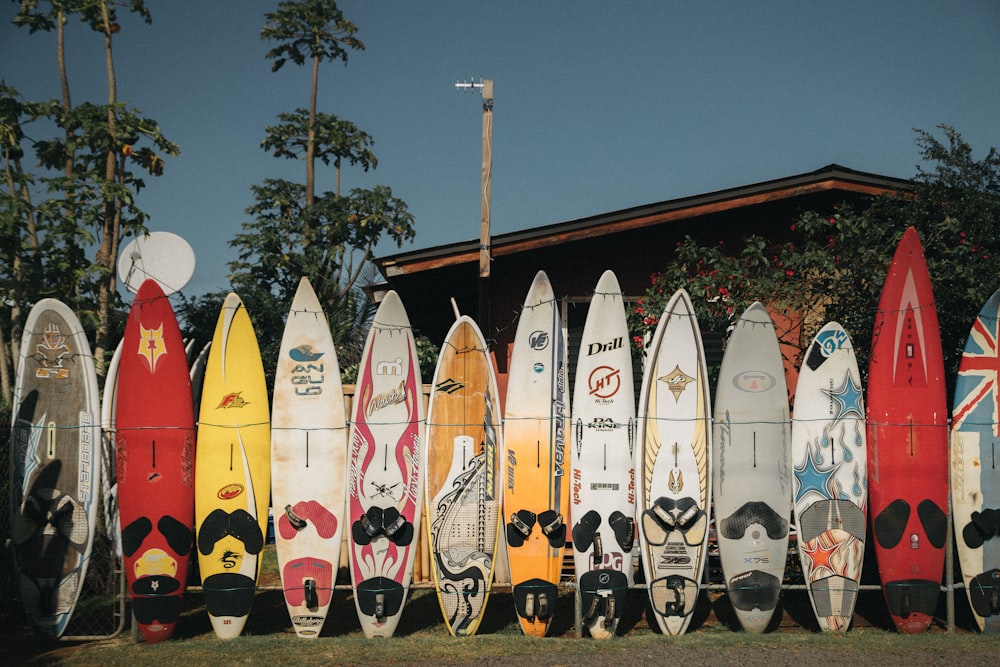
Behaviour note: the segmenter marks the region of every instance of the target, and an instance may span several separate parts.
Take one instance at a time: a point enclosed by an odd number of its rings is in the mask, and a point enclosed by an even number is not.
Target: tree
[[[340,60],[346,64],[348,57],[348,49],[364,50],[364,44],[356,37],[357,27],[343,16],[342,12],[332,0],[281,0],[277,11],[265,14],[267,22],[261,32],[261,39],[281,42],[278,46],[269,51],[265,57],[272,60],[272,71],[277,72],[290,60],[301,67],[308,58],[312,68],[309,104],[305,126],[306,134],[306,202],[308,206],[314,202],[315,182],[315,164],[317,140],[317,100],[320,63],[325,60]],[[339,174],[339,157],[336,162]],[[303,128],[300,121],[298,128]]]
[[[164,155],[179,155],[179,148],[164,137],[157,123],[118,99],[112,43],[120,28],[117,12],[122,5],[148,23],[152,20],[143,0],[128,0],[127,4],[108,0],[51,0],[41,12],[39,0],[22,0],[15,24],[29,28],[30,32],[56,30],[61,95],[58,103],[48,103],[46,115],[64,133],[59,137],[36,141],[33,147],[42,171],[32,182],[55,196],[33,206],[22,190],[17,199],[23,206],[11,220],[14,225],[34,224],[36,232],[28,232],[30,252],[43,253],[46,243],[55,244],[66,270],[52,274],[47,272],[31,285],[33,296],[44,295],[54,281],[73,274],[73,280],[53,292],[77,310],[87,328],[95,331],[94,349],[99,374],[103,375],[105,359],[112,351],[122,308],[117,291],[116,267],[119,248],[125,237],[145,232],[146,215],[137,207],[136,196],[146,184],[131,168],[142,169],[154,176],[162,174]],[[102,38],[107,79],[106,104],[86,103],[73,107],[64,55],[64,25],[74,15]],[[24,299],[20,300],[12,313],[12,319],[21,320]],[[92,260],[86,254],[96,249]],[[17,248],[22,256],[26,247]]]
[[[339,170],[342,163],[373,169],[377,166],[372,137],[352,123],[316,109],[319,64],[327,59],[347,62],[348,49],[363,49],[354,24],[346,20],[334,2],[327,0],[281,1],[276,12],[266,14],[262,38],[282,42],[267,54],[277,72],[289,60],[298,65],[312,64],[309,108],[278,114],[278,124],[266,128],[262,147],[278,158],[303,159],[307,166],[305,184],[272,178],[250,188],[255,202],[245,210],[252,219],[243,224],[242,231],[229,244],[238,250],[238,259],[230,264],[230,280],[248,306],[260,339],[268,341],[263,352],[269,374],[278,349],[288,305],[302,275],[308,276],[331,323],[335,341],[342,350],[353,349],[347,342],[358,334],[353,325],[365,322],[370,308],[361,289],[364,273],[377,243],[386,237],[399,245],[414,238],[414,219],[403,201],[395,197],[388,186],[381,185],[368,189],[356,188],[341,196]],[[337,167],[336,190],[316,193],[315,161]],[[349,366],[350,359],[341,360],[342,367]]]
[[[914,225],[920,234],[934,289],[944,349],[947,377],[951,388],[968,331],[982,305],[1000,284],[1000,238],[995,229],[1000,216],[1000,157],[994,147],[978,162],[971,148],[952,127],[940,126],[944,141],[925,131],[916,130],[920,156],[929,167],[919,166],[911,191],[878,196],[862,212],[843,206],[831,211],[812,211],[802,214],[780,238],[746,237],[741,248],[731,249],[722,245],[704,246],[689,238],[678,245],[675,259],[654,276],[643,300],[630,315],[630,324],[638,346],[654,326],[667,299],[677,287],[685,286],[693,297],[703,331],[723,333],[754,299],[795,315],[800,328],[787,332],[784,339],[803,352],[818,329],[828,321],[837,320],[850,332],[863,372],[866,368],[881,288],[897,243],[908,225]]]

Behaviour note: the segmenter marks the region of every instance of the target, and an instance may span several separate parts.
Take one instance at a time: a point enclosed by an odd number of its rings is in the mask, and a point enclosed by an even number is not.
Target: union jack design
[[[956,394],[962,397],[955,407],[953,417],[956,430],[972,411],[987,403],[990,407],[990,416],[994,436],[1000,436],[1000,393],[998,385],[998,375],[1000,375],[1000,349],[998,349],[998,324],[1000,324],[1000,311],[987,316],[982,313],[974,322],[965,351],[961,359]]]

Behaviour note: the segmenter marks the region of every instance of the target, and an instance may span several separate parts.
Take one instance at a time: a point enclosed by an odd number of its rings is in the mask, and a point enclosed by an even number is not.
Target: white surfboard
[[[818,332],[806,352],[797,381],[792,428],[793,491],[798,551],[811,602],[821,629],[837,632],[846,631],[851,622],[859,588],[866,539],[867,468],[865,410],[859,370],[851,339],[841,325],[831,321]]]
[[[665,635],[680,635],[688,628],[698,599],[707,556],[711,479],[710,470],[712,443],[710,390],[701,334],[691,301],[685,290],[676,291],[665,308],[649,348],[639,406],[641,448],[637,454],[641,553],[650,601],[657,623]]]
[[[1000,364],[1000,337],[997,332],[1000,321],[1000,289],[983,306],[970,330],[959,367],[952,412],[953,426],[951,436],[951,489],[956,545],[967,598],[979,629],[986,633],[1000,632],[1000,484],[1000,467],[994,464],[1000,430],[998,418],[998,378],[997,369]]]
[[[286,323],[276,366],[272,404],[271,441],[271,488],[277,561],[286,603],[294,629],[299,637],[315,638],[322,629],[332,598],[339,565],[345,517],[347,438],[347,427],[338,359],[326,317],[309,280],[303,276],[294,297]]]
[[[720,372],[715,403],[713,462],[714,517],[723,574],[735,614],[745,630],[758,633],[765,632],[777,605],[786,564],[791,508],[791,443],[788,398],[783,366],[773,321],[763,305],[756,301],[743,312],[726,347]]]
[[[420,469],[424,414],[422,383],[414,338],[406,312],[397,293],[391,290],[381,302],[368,335],[358,374],[350,432],[348,484],[348,504],[351,538],[349,553],[355,603],[362,629],[368,637],[391,637],[398,623],[411,581],[422,502],[422,474]]]
[[[596,286],[586,319],[577,362],[573,398],[571,514],[573,518],[572,540],[576,578],[581,597],[584,623],[592,637],[601,639],[613,636],[623,611],[628,589],[633,580],[635,520],[635,481],[634,458],[635,434],[635,397],[628,330],[621,290],[615,274],[610,270],[604,272]]]

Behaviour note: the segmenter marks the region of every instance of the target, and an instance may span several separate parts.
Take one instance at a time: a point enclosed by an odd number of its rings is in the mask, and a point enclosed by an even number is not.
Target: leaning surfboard
[[[431,556],[431,570],[447,628],[453,636],[474,635],[481,622],[492,583],[498,546],[502,495],[500,417],[496,377],[485,340],[475,322],[463,315],[453,324],[444,341],[432,385],[428,410],[424,469],[426,477],[425,512]]]
[[[199,566],[207,611],[215,634],[224,639],[239,636],[247,620],[256,590],[268,516],[268,499],[270,487],[270,431],[267,387],[257,341],[248,313],[237,294],[231,292],[226,298],[217,323],[205,369],[197,435],[195,495],[195,517]]]
[[[859,369],[850,337],[840,324],[831,321],[817,333],[806,352],[797,381],[792,427],[793,493],[799,557],[813,609],[821,629],[837,632],[846,631],[850,625],[859,589],[866,535],[867,469],[865,416]]]
[[[41,299],[29,312],[22,337],[13,402],[13,421],[11,455],[12,547],[22,605],[36,635],[47,637],[62,637],[76,606],[91,557],[100,484],[99,450],[101,441],[99,396],[93,357],[81,324],[69,307],[55,299]]]
[[[756,302],[745,310],[737,323],[724,353],[716,394],[713,453],[714,510],[721,565],[730,600],[739,621],[745,630],[760,633],[766,629],[777,606],[787,557],[789,520],[791,513],[791,451],[788,397],[781,355],[772,319],[763,304]]]
[[[674,293],[664,310],[649,348],[639,406],[642,448],[637,455],[640,515],[640,541],[643,567],[652,611],[663,634],[680,635],[688,628],[698,599],[708,550],[711,476],[710,469],[712,445],[710,390],[702,338],[692,303],[684,289]]]
[[[555,609],[567,530],[564,512],[568,511],[568,490],[566,446],[567,395],[566,380],[566,345],[557,303],[549,280],[544,271],[538,271],[529,290],[518,322],[511,356],[505,405],[504,436],[506,475],[504,507],[514,606],[525,635],[544,636],[547,632]]]
[[[869,367],[868,394],[868,454],[870,510],[876,557],[884,594],[891,617],[900,633],[919,633],[928,629],[937,605],[944,567],[947,526],[948,478],[948,427],[941,341],[931,283],[918,234],[912,226],[902,236],[891,263],[882,290],[876,319]]]
[[[368,335],[360,364],[353,405],[349,447],[348,510],[351,529],[349,550],[350,566],[356,609],[366,637],[391,637],[398,623],[410,584],[417,545],[416,529],[420,521],[422,473],[420,467],[424,420],[422,385],[414,338],[406,312],[397,293],[391,290],[381,302]]]
[[[629,339],[624,303],[616,275],[610,270],[604,272],[597,283],[587,314],[579,350],[573,396],[572,469],[572,540],[576,578],[582,604],[583,623],[593,638],[603,639],[613,636],[623,611],[629,587],[633,579],[635,517],[635,399]]]
[[[303,276],[294,296],[286,322],[275,371],[271,427],[271,498],[274,509],[276,554],[287,608],[295,631],[299,637],[315,638],[322,629],[331,601],[340,560],[345,512],[346,488],[347,426],[338,359],[329,326],[318,299],[308,279]]]
[[[967,597],[979,628],[985,632],[1000,632],[1000,468],[996,464],[1000,440],[1000,387],[997,380],[1000,360],[1000,291],[996,291],[984,305],[973,324],[960,362],[952,413],[951,464],[952,506],[958,555]]]
[[[156,281],[147,278],[137,290],[126,325],[118,371],[116,407],[117,478],[124,567],[133,613],[143,640],[153,644],[171,638],[181,611],[193,541],[194,515],[194,470],[195,458],[194,412],[186,354],[179,328],[171,304]]]

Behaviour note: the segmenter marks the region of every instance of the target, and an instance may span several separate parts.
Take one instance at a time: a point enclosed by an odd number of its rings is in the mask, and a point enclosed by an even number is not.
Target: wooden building
[[[489,282],[489,322],[482,328],[492,345],[502,382],[506,375],[509,350],[516,328],[517,316],[534,275],[540,269],[547,271],[558,298],[564,301],[565,323],[570,337],[570,359],[575,359],[573,343],[581,335],[587,308],[572,305],[586,303],[601,273],[608,268],[615,270],[626,296],[641,296],[649,286],[651,274],[663,268],[677,244],[688,235],[702,243],[725,241],[731,248],[746,234],[755,233],[778,239],[787,234],[791,223],[804,211],[832,212],[842,202],[863,210],[869,198],[888,192],[907,190],[912,184],[906,180],[857,171],[831,164],[813,172],[641,206],[494,236],[491,243],[491,276]],[[451,298],[463,312],[475,316],[478,309],[480,243],[478,239],[381,257],[375,260],[386,282],[381,287],[399,292],[415,330],[439,345],[454,319]]]

